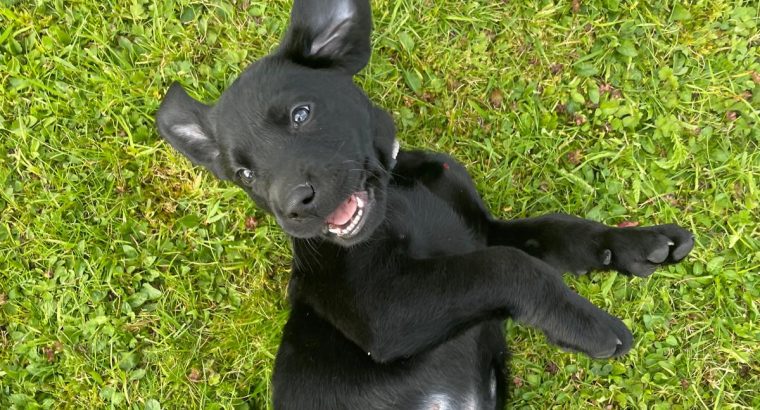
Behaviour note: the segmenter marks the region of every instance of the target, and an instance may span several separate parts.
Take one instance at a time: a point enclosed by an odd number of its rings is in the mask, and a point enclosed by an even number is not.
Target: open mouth
[[[360,232],[365,223],[373,199],[370,191],[364,191],[356,192],[351,195],[332,212],[326,219],[325,230],[330,233],[340,238],[346,239],[354,236]]]

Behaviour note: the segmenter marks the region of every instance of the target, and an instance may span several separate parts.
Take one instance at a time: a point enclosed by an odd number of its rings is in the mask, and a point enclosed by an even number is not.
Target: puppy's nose
[[[297,219],[302,218],[313,208],[313,204],[316,193],[312,185],[308,183],[304,183],[296,186],[291,190],[287,196],[283,210],[286,217],[292,219]]]

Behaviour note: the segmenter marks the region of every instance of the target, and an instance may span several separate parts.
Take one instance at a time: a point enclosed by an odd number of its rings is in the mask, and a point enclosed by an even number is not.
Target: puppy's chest
[[[401,196],[392,200],[389,205],[388,224],[389,233],[398,240],[398,245],[404,247],[409,256],[416,258],[426,258],[470,252],[483,246],[476,238],[463,219],[447,203],[428,191],[424,187],[403,192]]]

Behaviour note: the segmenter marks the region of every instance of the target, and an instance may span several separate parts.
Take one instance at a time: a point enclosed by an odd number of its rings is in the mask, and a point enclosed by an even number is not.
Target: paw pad
[[[657,264],[659,264],[665,261],[670,253],[670,246],[663,246],[655,249],[651,252],[649,254],[646,258],[648,261]]]
[[[692,249],[694,245],[694,237],[690,235],[689,239],[684,241],[680,244],[674,249],[673,248],[671,256],[674,261],[679,261],[685,257]]]

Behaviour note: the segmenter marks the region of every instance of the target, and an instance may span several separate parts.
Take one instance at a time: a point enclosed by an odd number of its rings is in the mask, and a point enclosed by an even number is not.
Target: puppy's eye
[[[299,105],[294,108],[291,113],[291,119],[294,125],[298,126],[304,123],[309,120],[311,109],[310,105]]]
[[[250,185],[253,181],[255,177],[255,176],[252,170],[248,169],[241,169],[237,171],[236,175],[239,181],[244,184],[246,185]]]

